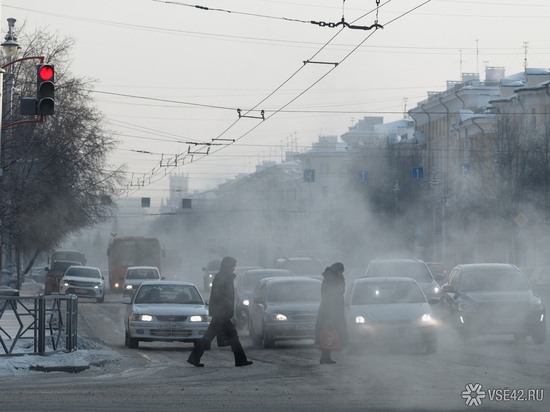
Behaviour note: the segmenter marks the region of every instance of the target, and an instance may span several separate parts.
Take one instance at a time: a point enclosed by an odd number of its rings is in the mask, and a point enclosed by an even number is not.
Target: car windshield
[[[157,284],[153,285],[142,285],[139,290],[134,302],[137,304],[149,303],[164,304],[202,304],[204,303],[197,289],[192,285],[162,285]]]
[[[410,277],[417,281],[430,281],[433,279],[429,270],[425,264],[421,262],[385,262],[383,263],[379,263],[373,264],[373,269],[368,276],[371,277]]]
[[[292,276],[292,273],[284,271],[282,271],[275,274],[268,272],[248,272],[244,275],[242,283],[242,289],[248,292],[253,292],[256,286],[260,280],[269,277],[278,276],[276,277],[283,276]]]
[[[319,302],[321,299],[321,282],[292,282],[284,283],[282,282],[273,284],[269,291],[267,298],[267,302]]]
[[[99,279],[101,278],[101,274],[99,270],[94,268],[72,267],[65,272],[65,276],[79,277]]]
[[[79,265],[79,263],[75,262],[66,262],[58,261],[53,263],[50,270],[52,271],[65,272],[70,266]]]
[[[500,291],[523,290],[529,290],[530,288],[529,284],[520,272],[511,270],[494,269],[490,270],[467,271],[462,274],[462,278],[460,282],[460,291]]]
[[[382,282],[378,283],[365,282],[357,284],[353,294],[352,305],[384,304],[411,303],[425,303],[426,299],[418,285],[412,282]]]
[[[298,276],[305,275],[321,275],[324,269],[322,265],[318,262],[314,260],[291,260],[284,263],[284,268],[289,270]]]
[[[141,269],[129,269],[126,274],[126,279],[133,280],[144,280],[148,279],[151,280],[158,279],[160,278],[158,273],[156,269],[147,268],[143,268]]]

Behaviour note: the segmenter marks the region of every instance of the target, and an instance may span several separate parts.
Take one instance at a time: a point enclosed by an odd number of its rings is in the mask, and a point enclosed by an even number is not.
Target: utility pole
[[[17,37],[14,32],[14,27],[16,19],[12,18],[8,18],[8,32],[5,37],[5,42],[1,44],[2,48],[10,63],[16,58],[20,48],[16,41]],[[10,236],[8,223],[4,232],[5,236],[4,260],[4,264],[2,268],[2,283],[7,283],[12,281],[12,260]],[[7,88],[7,114],[8,124],[11,124],[13,110],[12,103],[14,80],[13,68],[10,64],[8,69]],[[9,182],[7,182],[7,176],[3,175],[3,170],[0,162],[0,176],[3,180],[4,185],[7,189],[5,193],[6,198],[5,200],[7,207],[7,216],[10,212],[9,202],[10,204]],[[11,135],[11,129],[6,129],[5,137],[10,141]],[[1,148],[1,136],[0,138],[0,150]]]

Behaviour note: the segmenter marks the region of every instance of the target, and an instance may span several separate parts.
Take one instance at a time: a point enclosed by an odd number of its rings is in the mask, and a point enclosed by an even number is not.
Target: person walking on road
[[[316,344],[320,344],[320,335],[322,330],[326,327],[332,326],[336,331],[338,335],[340,346],[346,346],[349,341],[344,312],[344,302],[345,280],[343,275],[344,267],[343,263],[337,262],[326,268],[322,275],[323,279],[321,289],[321,301],[319,309],[315,328]],[[331,357],[331,351],[321,349],[321,353],[320,364],[332,364],[337,363]]]
[[[219,333],[228,339],[235,358],[235,366],[241,367],[253,364],[253,362],[248,360],[242,347],[235,327],[232,321],[234,313],[234,280],[236,276],[234,273],[237,261],[233,258],[228,256],[223,258],[220,270],[214,277],[211,290],[209,309],[209,314],[212,318],[208,328],[202,338],[195,347],[189,356],[187,362],[196,367],[201,367],[205,366],[200,361],[205,349]]]

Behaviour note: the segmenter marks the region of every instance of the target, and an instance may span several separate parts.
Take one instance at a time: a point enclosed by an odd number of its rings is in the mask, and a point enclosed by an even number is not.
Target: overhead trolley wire
[[[246,132],[234,139],[222,139],[222,137],[238,122],[243,118],[238,117],[235,121],[216,137],[212,139],[211,143],[218,141],[226,141],[230,142],[217,149],[210,151],[210,147],[204,152],[191,152],[191,147],[189,146],[187,154],[181,153],[180,167],[190,155],[192,163],[202,159],[210,154],[216,153],[228,146],[240,140],[248,135],[266,121],[296,100],[317,84],[335,69],[336,65],[303,91],[278,109],[266,116],[265,120],[257,124]],[[141,189],[140,188],[145,186],[145,181],[148,180],[148,184],[155,183],[168,174],[167,167],[164,167],[164,175],[155,180],[151,180],[160,174],[160,165],[158,170],[156,167],[149,173],[143,173],[144,177],[138,180],[138,185],[129,185],[137,188],[130,194],[130,188],[127,189],[127,197]],[[279,90],[302,70],[305,66],[305,64],[293,73],[293,74],[271,93],[246,113],[249,113],[254,110],[271,96]],[[375,28],[368,36],[348,53],[344,58],[340,60],[339,64],[345,61],[375,33],[378,28]],[[386,23],[386,26],[407,15],[430,2],[431,0],[426,1],[395,18]],[[343,29],[342,28],[327,42],[315,53],[313,57],[317,56]],[[171,171],[177,167],[178,155],[176,155],[176,164],[171,166]],[[360,17],[360,19],[374,11],[373,10]],[[390,0],[381,5],[384,6],[393,0]],[[377,5],[376,11],[380,7]],[[198,157],[195,161],[194,156]]]

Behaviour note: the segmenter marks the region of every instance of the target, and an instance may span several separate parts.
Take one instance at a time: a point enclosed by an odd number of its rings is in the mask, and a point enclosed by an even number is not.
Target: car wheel
[[[100,296],[102,297],[98,297],[96,300],[97,303],[103,303],[104,301],[104,296]]]
[[[264,329],[263,336],[263,342],[264,348],[269,349],[270,349],[274,348],[275,344],[275,343],[274,339],[270,338],[270,335],[268,334],[266,326],[264,324],[263,329]]]
[[[534,329],[532,335],[532,341],[537,344],[540,344],[545,343],[546,339],[546,322],[544,321],[545,322],[540,322],[539,326]]]
[[[252,344],[255,346],[261,346],[262,342],[262,337],[256,334],[255,330],[254,329],[252,321],[250,321],[249,324],[249,333],[252,339]]]
[[[439,340],[436,339],[432,340],[426,341],[425,346],[427,355],[428,354],[432,354],[437,352],[438,345],[438,341]]]
[[[125,338],[127,344],[125,345],[128,346],[130,348],[138,348],[139,344],[139,340],[131,337],[131,336],[128,330],[126,330],[125,336],[126,340]]]
[[[250,318],[249,317],[248,324],[248,328],[249,336],[252,337],[253,335],[253,331],[252,322]]]
[[[527,336],[527,333],[523,332],[518,332],[520,333],[514,333],[513,336],[516,341],[520,342],[525,340]]]

